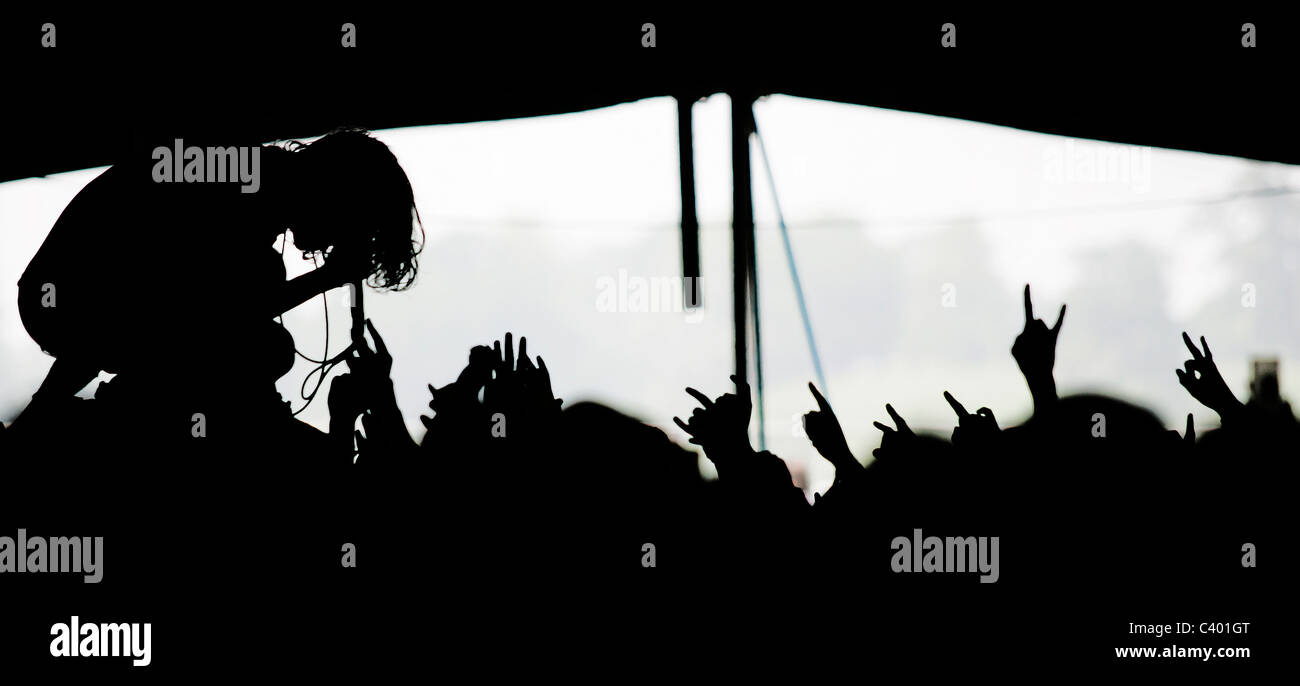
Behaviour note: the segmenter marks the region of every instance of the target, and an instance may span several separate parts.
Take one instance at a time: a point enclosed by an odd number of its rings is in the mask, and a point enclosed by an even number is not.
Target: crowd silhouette
[[[376,478],[435,473],[439,482],[467,487],[491,483],[493,511],[524,513],[534,522],[565,519],[578,530],[596,512],[602,528],[617,520],[651,543],[657,526],[690,540],[687,529],[720,525],[704,513],[727,513],[738,549],[754,542],[743,533],[778,534],[762,543],[794,546],[807,555],[839,553],[810,547],[803,537],[822,528],[892,520],[995,517],[1090,511],[1100,498],[1148,502],[1182,498],[1199,488],[1217,494],[1223,511],[1248,520],[1284,453],[1294,447],[1300,427],[1286,402],[1239,401],[1225,382],[1204,336],[1198,345],[1183,333],[1190,358],[1174,372],[1191,397],[1220,415],[1221,427],[1197,435],[1189,412],[1184,433],[1167,430],[1150,411],[1115,398],[1091,394],[1058,397],[1053,371],[1066,306],[1051,327],[1034,316],[1029,286],[1024,287],[1025,324],[1011,349],[1033,399],[1033,415],[1021,425],[1003,428],[987,406],[973,412],[945,390],[942,395],[957,417],[950,437],[916,433],[890,404],[883,408],[888,420],[872,422],[882,435],[869,464],[851,450],[834,409],[811,382],[811,410],[803,417],[810,446],[835,468],[834,483],[826,492],[805,497],[781,457],[751,447],[751,391],[744,383],[713,399],[692,387],[685,390],[698,404],[686,419],[672,418],[717,470],[717,481],[702,479],[694,453],[673,443],[662,430],[589,401],[567,407],[554,395],[546,362],[529,356],[526,337],[519,339],[516,353],[513,336],[471,348],[464,371],[442,387],[431,385],[423,436],[410,436],[393,390],[391,355],[371,321],[343,357],[348,370],[333,377],[328,391],[329,431],[323,433],[291,416],[286,403],[241,399],[236,426],[208,424],[200,436],[188,411],[174,412],[178,400],[119,393],[120,379],[102,382],[93,399],[77,398],[78,381],[58,377],[69,367],[56,363],[27,410],[0,434],[0,454],[9,465],[60,462],[75,468],[105,467],[107,448],[128,446],[134,455],[218,462],[253,451],[266,456],[258,471],[364,473]],[[718,563],[746,556],[697,541],[680,549]],[[93,435],[99,449],[87,450],[86,435]],[[462,506],[483,499],[474,491]]]

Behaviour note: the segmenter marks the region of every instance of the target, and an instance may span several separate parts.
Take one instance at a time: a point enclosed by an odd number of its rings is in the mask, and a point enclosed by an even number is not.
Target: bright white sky
[[[1299,387],[1300,324],[1290,293],[1297,276],[1297,195],[1228,200],[1238,190],[1300,186],[1297,168],[1214,156],[1080,141],[949,119],[786,97],[772,97],[756,105],[756,116],[770,155],[834,405],[860,458],[879,443],[872,423],[888,400],[915,426],[950,431],[954,419],[940,394],[948,389],[970,408],[991,406],[1004,426],[1024,419],[1030,402],[1008,348],[1022,324],[1020,288],[1032,282],[1037,312],[1050,323],[1063,300],[1069,307],[1058,353],[1057,377],[1063,393],[1100,389],[1151,407],[1172,427],[1190,410],[1203,428],[1214,418],[1183,393],[1172,371],[1187,357],[1178,331],[1207,336],[1228,381],[1244,400],[1251,356],[1280,356],[1283,392]],[[601,312],[596,305],[602,278],[680,276],[680,247],[675,106],[670,99],[655,99],[589,112],[540,118],[378,132],[406,168],[429,236],[417,284],[410,292],[369,296],[366,307],[395,356],[398,399],[416,436],[429,382],[442,386],[457,375],[472,344],[489,344],[508,330],[529,337],[529,352],[545,357],[558,395],[569,401],[597,399],[661,427],[686,444],[670,417],[691,411],[686,384],[714,395],[726,390],[731,369],[729,104],[721,95],[695,105],[696,167],[706,309],[698,322],[683,313]],[[796,417],[813,406],[804,384],[814,378],[765,174],[755,146],[754,193],[758,227],[767,403],[767,443],[820,491],[832,474],[798,433]],[[0,419],[12,421],[51,363],[27,337],[16,312],[16,280],[67,202],[101,169],[0,184]],[[321,355],[323,323],[319,298],[285,318],[302,352]],[[346,294],[330,294],[333,348],[347,340]],[[309,366],[302,362],[279,386],[299,406],[298,387]],[[324,391],[302,418],[326,426]],[[1241,288],[1255,284],[1257,308],[1241,307]],[[945,284],[951,284],[957,307],[942,307]],[[1102,173],[1093,164],[1107,155],[1120,162]],[[289,255],[291,275],[310,266]]]

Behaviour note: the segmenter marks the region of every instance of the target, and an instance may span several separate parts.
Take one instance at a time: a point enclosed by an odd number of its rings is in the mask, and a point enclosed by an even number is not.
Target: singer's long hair
[[[324,198],[330,219],[350,230],[338,239],[348,248],[365,251],[369,258],[368,284],[376,288],[399,291],[409,288],[418,273],[417,257],[423,248],[424,232],[409,180],[395,156],[385,144],[360,128],[340,128],[307,145],[291,141],[283,147],[296,153],[311,171],[312,178],[324,181],[323,187],[329,189],[329,196]]]

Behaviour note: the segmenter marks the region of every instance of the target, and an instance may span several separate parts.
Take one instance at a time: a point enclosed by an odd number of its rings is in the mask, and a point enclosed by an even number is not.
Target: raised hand
[[[1024,301],[1025,324],[1023,330],[1014,341],[1011,352],[1026,379],[1037,411],[1057,400],[1053,371],[1057,341],[1067,306],[1062,304],[1056,323],[1049,329],[1042,319],[1035,319],[1029,284],[1024,289]]]
[[[688,422],[674,416],[674,422],[690,436],[690,442],[702,446],[706,456],[717,468],[720,482],[739,487],[735,492],[758,498],[762,508],[779,507],[807,508],[807,502],[794,485],[789,469],[782,459],[768,451],[754,452],[749,440],[748,427],[752,411],[750,387],[732,375],[731,379],[736,386],[735,392],[725,394],[714,400],[693,388],[684,389],[702,405],[693,411]]]
[[[832,408],[812,382],[807,385],[818,406],[817,410],[811,411],[804,415],[803,421],[806,434],[818,452],[836,468],[836,481],[850,474],[864,470],[863,466],[851,453],[839,422]]]
[[[536,365],[527,356],[527,338],[521,336],[517,363],[515,372],[520,390],[524,395],[524,400],[539,410],[554,409],[561,405],[562,401],[554,397],[548,370],[543,358],[538,356]]]
[[[1175,371],[1181,385],[1197,400],[1207,407],[1217,412],[1224,421],[1240,413],[1244,406],[1233,394],[1219,372],[1204,337],[1199,338],[1203,351],[1198,349],[1186,332],[1182,332],[1183,341],[1193,357],[1184,363],[1184,369]]]
[[[517,396],[517,389],[518,380],[515,375],[515,362],[512,332],[505,332],[503,348],[501,340],[494,341],[491,355],[492,377],[487,381],[484,393],[484,403],[496,407],[507,406],[513,404]]]
[[[944,397],[958,417],[958,426],[953,429],[952,441],[955,446],[974,445],[985,444],[996,437],[1000,430],[993,413],[988,407],[982,407],[973,414],[968,412],[949,392],[945,390]]]
[[[1169,437],[1170,446],[1177,445],[1185,452],[1189,452],[1195,449],[1195,431],[1192,413],[1188,413],[1186,420],[1186,428],[1184,433],[1179,433],[1177,430],[1171,429],[1166,432]]]
[[[393,360],[384,342],[371,321],[367,318],[365,325],[374,343],[373,350],[363,336],[355,341],[347,361],[351,373],[340,374],[333,379],[327,396],[332,425],[347,426],[349,431],[357,416],[383,403],[385,397],[392,394],[390,375]]]
[[[436,418],[449,413],[449,408],[455,408],[459,406],[450,399],[452,395],[457,395],[457,383],[452,383],[442,389],[437,389],[431,384],[426,384],[431,396],[427,406],[433,414],[429,415],[420,414],[419,420],[426,430],[426,437],[422,444],[431,446],[432,442],[427,437],[433,435],[437,430]]]
[[[478,394],[492,378],[493,371],[498,363],[499,355],[486,346],[480,345],[471,349],[466,367],[462,370],[455,381],[439,389],[430,384],[426,385],[430,393],[429,409],[436,415],[450,415],[462,417],[472,408],[478,406]],[[432,425],[432,416],[421,415],[420,420],[428,430]]]
[[[883,433],[881,446],[873,451],[873,456],[879,459],[892,459],[896,456],[907,453],[916,447],[918,439],[904,420],[894,409],[891,404],[886,404],[886,410],[894,422],[897,428],[893,428],[877,421],[872,424]]]
[[[717,464],[718,456],[724,456],[734,451],[753,452],[749,443],[748,426],[752,411],[752,403],[748,384],[738,382],[736,376],[732,374],[731,379],[736,385],[736,392],[725,394],[713,401],[699,391],[689,387],[684,390],[700,403],[701,407],[694,410],[686,423],[674,416],[674,422],[690,436],[689,441],[704,448],[707,456]]]
[[[467,364],[455,382],[466,389],[472,389],[472,393],[476,398],[478,393],[491,378],[497,363],[497,354],[491,349],[483,345],[473,347],[470,351]]]
[[[393,385],[390,377],[393,360],[382,338],[371,321],[367,318],[365,325],[374,345],[373,350],[363,337],[355,342],[352,356],[347,359],[354,378],[339,387],[340,407],[350,412],[347,401],[342,398],[345,393],[359,396],[363,413],[363,425],[367,430],[368,443],[384,451],[404,451],[414,446],[397,406]],[[334,393],[339,382],[345,375],[334,379],[330,394],[332,425]],[[350,420],[345,416],[340,418],[350,429],[356,415],[352,415]]]

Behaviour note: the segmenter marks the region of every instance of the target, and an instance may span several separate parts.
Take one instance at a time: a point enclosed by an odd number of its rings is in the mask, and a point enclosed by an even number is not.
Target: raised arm
[[[1224,380],[1214,361],[1206,339],[1202,336],[1200,340],[1203,350],[1198,349],[1185,331],[1182,336],[1185,345],[1191,353],[1191,359],[1184,362],[1184,369],[1176,369],[1176,374],[1181,385],[1197,400],[1220,415],[1221,420],[1226,426],[1242,414],[1245,407],[1234,395]]]
[[[1039,414],[1054,407],[1058,399],[1053,373],[1057,340],[1063,321],[1066,305],[1061,306],[1056,323],[1049,329],[1043,320],[1034,318],[1030,287],[1026,284],[1023,297],[1025,318],[1024,330],[1015,339],[1011,351],[1027,382],[1034,404],[1034,414]]]

